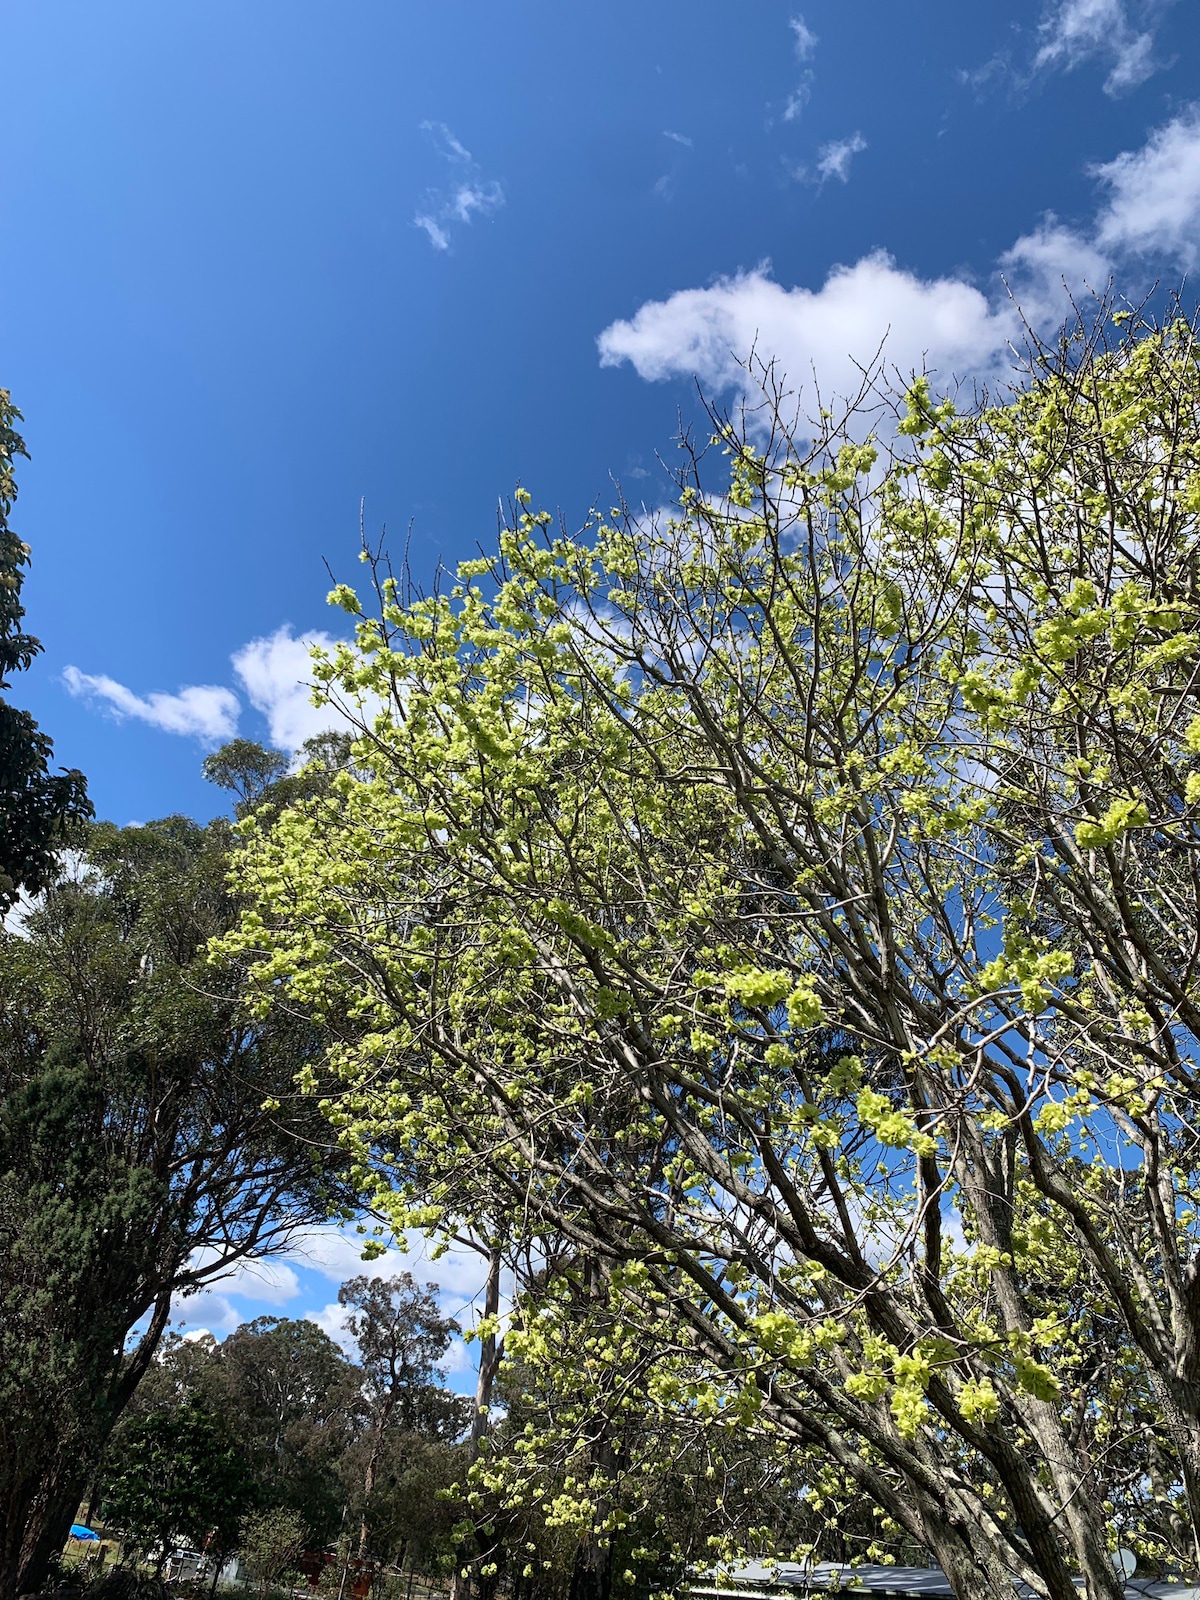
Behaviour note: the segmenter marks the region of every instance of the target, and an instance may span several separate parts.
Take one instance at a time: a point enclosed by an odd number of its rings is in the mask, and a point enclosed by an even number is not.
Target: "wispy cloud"
[[[424,230],[434,250],[447,251],[451,246],[453,228],[471,223],[476,216],[488,215],[501,207],[506,201],[502,185],[495,179],[485,179],[479,166],[470,153],[445,124],[426,121],[420,127],[430,138],[439,154],[450,168],[450,182],[427,191],[421,207],[414,215],[414,225]]]
[[[819,148],[816,169],[819,180],[824,181],[835,178],[844,184],[848,181],[852,157],[867,149],[867,140],[858,130],[847,138],[828,142]]]
[[[329,729],[345,725],[345,719],[335,706],[312,704],[313,670],[311,649],[333,650],[339,641],[321,630],[296,634],[286,625],[272,633],[249,641],[230,657],[233,675],[253,707],[266,719],[271,744],[289,752],[297,752],[306,740]],[[119,720],[133,718],[168,733],[194,738],[211,747],[235,737],[242,708],[238,695],[229,688],[215,685],[185,686],[174,694],[154,692],[142,696],[108,675],[85,673],[69,665],[61,677],[70,694],[94,705]]]
[[[1040,75],[1057,71],[1071,72],[1090,62],[1107,67],[1103,90],[1113,98],[1136,88],[1169,63],[1155,53],[1155,35],[1161,19],[1174,0],[1044,0],[1043,15],[1034,33],[1032,52],[1008,46],[977,68],[959,71],[959,81],[979,92],[1004,81],[1026,90]]]
[[[1034,70],[1057,69],[1070,71],[1087,61],[1100,60],[1110,66],[1103,88],[1113,96],[1134,88],[1146,80],[1160,65],[1154,60],[1154,34],[1151,16],[1162,7],[1142,4],[1140,22],[1133,21],[1128,0],[1055,0],[1038,29],[1039,44],[1033,62]]]
[[[63,682],[73,696],[97,704],[118,720],[130,718],[144,722],[163,731],[197,738],[204,744],[215,745],[233,737],[237,727],[240,706],[237,696],[227,688],[210,685],[187,686],[173,694],[158,692],[139,695],[111,677],[84,673],[71,664],[62,673]]]
[[[677,147],[671,154],[669,167],[656,180],[653,186],[653,192],[661,199],[669,202],[674,198],[682,172],[686,169],[691,158],[689,153],[694,149],[694,142],[691,137],[672,130],[663,130],[662,137]]]
[[[786,103],[783,115],[784,121],[792,121],[798,118],[811,96],[814,74],[813,70],[807,65],[815,54],[818,38],[814,31],[810,28],[800,13],[788,20],[793,37],[793,46],[795,57],[805,69],[797,85]]]
[[[789,24],[794,37],[794,49],[797,59],[803,63],[811,59],[818,43],[818,37],[808,25],[801,14],[790,19]]]

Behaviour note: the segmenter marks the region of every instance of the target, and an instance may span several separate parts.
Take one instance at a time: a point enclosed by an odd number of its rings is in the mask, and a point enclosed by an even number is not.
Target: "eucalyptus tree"
[[[440,1362],[458,1325],[442,1314],[436,1299],[437,1284],[418,1285],[410,1273],[403,1272],[386,1279],[359,1274],[342,1285],[337,1298],[347,1313],[343,1324],[355,1345],[362,1368],[368,1413],[360,1464],[363,1474],[356,1499],[359,1507],[359,1559],[371,1555],[373,1526],[378,1517],[377,1491],[388,1445],[397,1433],[445,1435],[452,1441],[463,1429],[465,1407],[443,1389]]]
[[[321,1220],[354,1194],[327,1125],[315,1105],[292,1090],[295,1073],[305,1062],[320,1063],[320,1039],[311,1024],[282,1015],[258,1024],[242,1006],[243,964],[208,964],[206,942],[229,927],[237,912],[226,885],[231,831],[221,821],[204,827],[177,816],[142,827],[91,826],[18,930],[0,934],[0,1596],[35,1590],[62,1543],[108,1437],[160,1345],[176,1297],[196,1291],[236,1264],[282,1250],[300,1228]]]
[[[1195,1075],[1200,1048],[1200,372],[1194,327],[1122,325],[1107,315],[1032,360],[1013,390],[959,408],[920,377],[894,398],[878,386],[850,413],[797,422],[768,374],[761,408],[685,451],[674,511],[655,518],[618,509],[569,538],[521,492],[497,551],[415,598],[381,562],[367,601],[343,585],[331,597],[357,620],[356,643],[314,663],[331,696],[366,706],[350,763],[325,792],[247,828],[238,876],[253,905],[225,949],[256,960],[261,999],[354,1018],[329,1057],[340,1083],[326,1110],[396,1226],[452,1227],[482,1215],[508,1238],[603,1264],[592,1308],[545,1291],[514,1314],[504,1351],[561,1396],[531,1435],[476,1469],[515,1505],[545,1492],[547,1517],[602,1539],[654,1492],[653,1439],[737,1430],[788,1462],[808,1496],[870,1502],[880,1530],[863,1555],[925,1549],[964,1598],[1010,1600],[1014,1576],[1048,1600],[1116,1600],[1112,1547],[1131,1544],[1148,1570],[1196,1570],[1200,1511],[1200,1256]],[[642,1418],[648,1453],[635,1474],[588,1451],[597,1396]]]
[[[361,1374],[326,1333],[311,1320],[260,1316],[241,1325],[212,1351],[203,1389],[245,1454],[254,1483],[257,1507],[283,1506],[300,1514],[316,1547],[337,1538],[345,1506],[339,1467],[345,1452],[367,1421]]]

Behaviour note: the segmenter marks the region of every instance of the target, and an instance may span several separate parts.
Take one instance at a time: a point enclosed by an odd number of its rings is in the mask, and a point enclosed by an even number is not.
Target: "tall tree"
[[[205,1391],[213,1395],[213,1403],[236,1430],[254,1477],[258,1505],[286,1507],[299,1513],[313,1540],[322,1545],[336,1536],[345,1504],[339,1468],[345,1454],[366,1423],[366,1403],[362,1394],[362,1373],[347,1360],[332,1339],[312,1321],[262,1317],[241,1325],[214,1351]]]
[[[422,1289],[407,1272],[386,1279],[356,1276],[339,1289],[339,1303],[348,1310],[343,1324],[355,1342],[365,1377],[365,1391],[371,1409],[364,1455],[358,1554],[363,1559],[371,1553],[372,1511],[386,1440],[397,1429],[415,1433],[441,1389],[439,1363],[458,1325],[442,1315],[435,1298],[437,1285],[429,1284]]]
[[[38,892],[53,876],[57,854],[72,824],[92,815],[82,774],[75,770],[50,774],[52,744],[29,714],[10,705],[8,698],[11,674],[27,669],[42,647],[37,639],[23,630],[24,608],[21,603],[22,571],[29,561],[29,549],[9,526],[8,517],[17,492],[13,467],[15,456],[28,454],[15,425],[22,420],[7,390],[0,389],[0,911],[8,909],[20,891]]]
[[[236,912],[226,886],[230,834],[223,822],[205,828],[178,817],[139,828],[90,827],[79,860],[48,887],[20,933],[0,934],[0,1596],[35,1589],[63,1539],[107,1437],[159,1347],[174,1297],[200,1287],[234,1263],[285,1248],[297,1227],[321,1220],[350,1197],[342,1162],[314,1105],[293,1092],[296,1071],[319,1060],[319,1041],[310,1023],[281,1015],[263,1024],[242,1003],[243,975],[236,960],[209,966],[206,943],[229,926]]]
[[[1200,354],[1191,325],[1116,329],[1106,316],[1033,361],[1014,393],[959,413],[923,379],[872,411],[792,426],[771,382],[746,431],[714,419],[731,477],[710,490],[701,448],[689,452],[672,517],[611,517],[578,540],[557,535],[524,495],[496,556],[412,604],[384,567],[354,648],[317,667],[342,694],[373,693],[391,710],[365,725],[348,779],[289,813],[244,863],[257,908],[234,948],[259,952],[266,981],[353,1011],[365,1026],[333,1051],[344,1088],[331,1111],[397,1223],[508,1216],[512,1237],[563,1237],[606,1267],[601,1298],[579,1309],[568,1337],[552,1298],[505,1336],[509,1358],[558,1367],[565,1392],[579,1346],[619,1373],[642,1351],[642,1393],[675,1424],[735,1421],[782,1455],[829,1467],[941,1565],[963,1600],[1010,1600],[1014,1574],[1045,1600],[1119,1599],[1110,1550],[1119,1537],[1160,1570],[1196,1570],[1200,1501],[1200,1208],[1196,1074],[1200,1064]],[[586,1395],[551,1420],[564,1445],[593,1426]],[[1154,1419],[1156,1497],[1146,1493],[1146,1418]],[[572,1491],[603,1504],[611,1488],[595,1476]]]

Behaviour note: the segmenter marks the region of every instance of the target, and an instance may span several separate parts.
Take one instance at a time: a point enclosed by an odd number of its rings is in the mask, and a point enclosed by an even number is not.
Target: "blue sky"
[[[59,760],[86,771],[99,812],[119,822],[222,808],[198,774],[204,750],[234,730],[292,746],[318,725],[303,689],[306,635],[331,628],[325,566],[354,579],[361,502],[369,532],[407,538],[419,580],[493,539],[497,504],[519,481],[576,527],[618,478],[630,499],[660,500],[679,408],[690,409],[694,374],[714,393],[729,392],[750,345],[835,388],[890,329],[888,353],[902,367],[928,359],[945,377],[993,371],[1015,324],[1004,278],[1036,321],[1060,315],[1063,284],[1115,282],[1130,295],[1182,278],[1200,247],[1200,11],[1180,0],[1026,0],[1010,3],[618,0],[596,7],[544,0],[349,0],[0,0],[5,157],[0,175],[0,380],[24,412],[33,461],[22,465],[15,525],[33,547],[28,619],[47,651],[18,692],[54,739]],[[240,1279],[208,1320],[324,1307],[333,1298],[327,1260],[268,1286]]]

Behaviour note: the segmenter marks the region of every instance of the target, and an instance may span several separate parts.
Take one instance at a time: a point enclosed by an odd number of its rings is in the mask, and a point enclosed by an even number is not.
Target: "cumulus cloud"
[[[184,686],[175,694],[156,692],[139,695],[111,677],[85,673],[70,664],[63,672],[63,682],[73,696],[97,704],[119,720],[134,718],[167,732],[194,737],[208,745],[215,745],[233,737],[237,727],[240,705],[236,695],[227,688],[211,685]]]
[[[233,654],[231,664],[235,676],[252,705],[266,718],[272,744],[293,753],[308,739],[329,729],[346,726],[346,720],[335,706],[316,707],[312,703],[312,646],[333,650],[338,642],[328,633],[316,630],[295,635],[287,624],[269,635],[253,639]],[[176,694],[152,693],[142,697],[109,676],[84,673],[74,666],[66,667],[62,680],[71,694],[92,703],[120,720],[130,716],[168,733],[194,737],[212,747],[236,736],[241,705],[236,692],[221,686],[188,686]]]
[[[363,1236],[334,1223],[310,1227],[298,1233],[288,1254],[299,1264],[315,1270],[331,1282],[340,1283],[356,1275],[384,1278],[406,1271],[421,1283],[436,1282],[443,1307],[454,1316],[481,1299],[488,1269],[484,1254],[466,1245],[453,1245],[434,1261],[430,1254],[430,1242],[418,1231],[405,1236],[406,1250],[393,1246],[370,1262],[362,1259]]]
[[[1093,167],[1093,175],[1108,189],[1108,199],[1098,217],[1095,236],[1097,247],[1115,252],[1127,251],[1141,256],[1162,255],[1180,266],[1191,267],[1200,243],[1200,108],[1195,105],[1153,133],[1139,150],[1122,152],[1113,161]]]
[[[372,1261],[364,1261],[361,1256],[366,1237],[335,1222],[315,1225],[297,1231],[293,1238],[288,1254],[300,1264],[319,1273],[329,1281],[339,1283],[356,1276],[383,1278],[404,1270],[412,1270],[404,1253],[393,1247]]]
[[[821,182],[835,177],[844,184],[848,181],[851,162],[854,156],[867,149],[867,140],[857,131],[846,139],[828,142],[820,148],[816,165],[816,171]]]
[[[955,279],[924,280],[898,267],[889,255],[878,250],[852,266],[835,266],[820,289],[786,288],[772,279],[766,266],[721,279],[708,288],[679,291],[666,300],[647,302],[632,318],[612,324],[598,339],[602,366],[630,362],[642,378],[653,380],[693,374],[714,391],[738,386],[744,381],[742,362],[754,348],[763,359],[774,358],[794,383],[815,370],[825,395],[846,395],[858,389],[861,362],[869,362],[886,338],[887,360],[905,370],[927,363],[944,373],[974,371],[988,365],[1015,329],[1012,314],[1006,306],[994,307],[979,289]]]
[[[485,178],[471,154],[445,124],[426,121],[420,125],[450,169],[449,182],[427,191],[421,207],[414,216],[414,224],[425,232],[435,251],[448,251],[451,245],[453,227],[470,224],[475,217],[490,214],[503,205],[505,198],[502,186],[498,181]]]
[[[171,1322],[177,1331],[182,1332],[184,1337],[198,1337],[204,1334],[224,1336],[232,1332],[246,1319],[244,1311],[225,1296],[206,1290],[191,1296],[178,1298],[172,1302]]]
[[[1000,270],[1026,317],[1034,326],[1045,326],[1063,319],[1070,313],[1072,296],[1082,291],[1103,291],[1113,270],[1113,259],[1094,240],[1062,224],[1050,213],[1034,231],[1019,238],[1000,259]]]
[[[1133,22],[1126,0],[1057,0],[1043,19],[1038,30],[1038,46],[1033,63],[1035,70],[1058,69],[1070,71],[1087,61],[1100,59],[1111,66],[1103,88],[1112,96],[1137,87],[1156,71],[1153,28]],[[1143,21],[1149,18],[1152,7],[1142,5]]]
[[[312,704],[312,646],[333,649],[337,642],[326,632],[312,631],[296,635],[285,625],[270,635],[250,641],[232,656],[233,669],[253,706],[267,719],[271,744],[294,753],[308,739],[333,727],[344,726],[344,720],[333,706],[317,707]]]
[[[1037,327],[1050,327],[1070,311],[1070,295],[1105,289],[1110,276],[1128,264],[1155,260],[1188,268],[1200,251],[1200,107],[1193,106],[1150,134],[1143,145],[1091,170],[1104,193],[1090,225],[1076,228],[1049,214],[1002,256],[985,290],[959,277],[928,279],[904,270],[883,250],[832,270],[819,288],[779,285],[764,265],[653,301],[602,331],[597,342],[602,366],[629,363],[647,381],[694,375],[713,392],[744,386],[746,358],[774,359],[791,382],[803,383],[814,371],[826,396],[850,394],[884,340],[887,362],[904,372],[926,366],[945,379],[989,375],[1006,363],[1009,342],[1020,337],[1022,315]]]
[[[297,1298],[300,1293],[300,1284],[295,1272],[283,1259],[274,1257],[258,1260],[238,1260],[209,1280],[213,1287],[219,1286],[223,1296],[232,1296],[271,1306],[281,1306]],[[201,1254],[197,1253],[193,1260],[194,1265],[206,1264]]]

